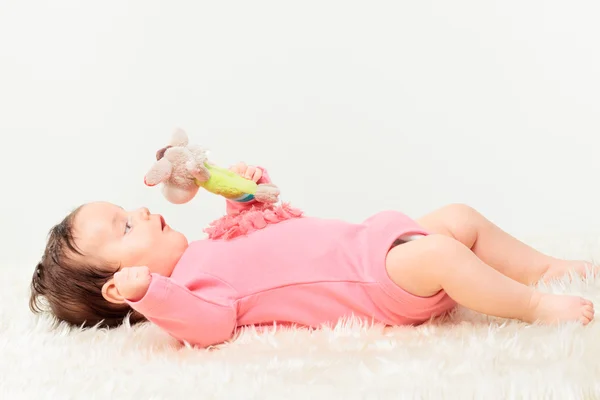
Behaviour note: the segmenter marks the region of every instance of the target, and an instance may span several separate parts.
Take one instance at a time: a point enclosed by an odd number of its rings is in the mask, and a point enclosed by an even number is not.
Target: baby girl
[[[232,338],[237,327],[281,323],[316,328],[348,317],[389,325],[416,325],[447,312],[459,304],[483,314],[535,323],[550,324],[573,321],[587,325],[594,317],[593,303],[581,297],[541,293],[531,286],[538,281],[561,277],[571,271],[581,274],[592,273],[592,266],[583,261],[557,259],[541,253],[510,236],[470,207],[463,205],[450,205],[416,220],[396,211],[382,211],[359,224],[295,215],[234,238],[210,238],[189,243],[184,235],[167,225],[162,217],[143,208],[129,212],[112,204],[99,202],[82,205],[51,230],[45,252],[33,275],[30,305],[34,312],[42,311],[40,300],[44,297],[56,319],[78,326],[118,327],[129,315],[131,323],[150,320],[178,340],[202,347],[220,344]],[[241,163],[231,168],[237,173],[258,183],[270,183],[266,170]],[[256,205],[227,202],[227,214],[236,215],[256,209]]]

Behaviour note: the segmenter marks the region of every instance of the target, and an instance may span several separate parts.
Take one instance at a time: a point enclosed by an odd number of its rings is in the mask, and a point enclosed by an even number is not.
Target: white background
[[[0,118],[2,186],[0,200],[2,267],[20,264],[29,275],[42,251],[48,229],[74,207],[91,200],[108,200],[129,208],[144,205],[164,215],[169,223],[194,239],[203,238],[202,228],[225,211],[222,199],[205,192],[185,206],[168,205],[157,188],[146,188],[142,181],[157,149],[165,144],[174,126],[184,127],[194,141],[210,147],[214,161],[225,166],[240,160],[267,167],[282,191],[282,198],[312,215],[359,221],[378,211],[394,207],[416,218],[449,202],[469,203],[516,236],[597,232],[600,222],[597,206],[600,85],[600,3],[593,1],[360,1],[100,1],[62,0],[44,1],[0,0]]]

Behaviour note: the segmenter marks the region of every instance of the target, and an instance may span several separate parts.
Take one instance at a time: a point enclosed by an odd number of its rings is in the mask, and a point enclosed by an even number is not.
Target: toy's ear
[[[148,186],[154,186],[158,184],[167,180],[170,176],[172,172],[172,164],[167,158],[163,157],[163,158],[156,162],[152,167],[147,173],[144,178],[144,183]]]
[[[185,131],[179,128],[177,128],[173,133],[171,138],[170,145],[174,147],[184,147],[188,145],[188,137]]]
[[[197,164],[194,160],[190,160],[186,163],[186,167],[188,171],[194,178],[203,183],[208,181],[211,176],[210,172],[205,166],[201,164]]]

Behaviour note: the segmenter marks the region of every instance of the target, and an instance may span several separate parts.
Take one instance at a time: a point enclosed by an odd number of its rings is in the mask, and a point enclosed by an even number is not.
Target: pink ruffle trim
[[[295,218],[301,217],[303,213],[299,210],[292,207],[286,203],[274,207],[263,203],[257,203],[250,208],[231,215],[227,215],[211,223],[204,231],[208,235],[209,239],[230,239],[262,229],[268,225]]]

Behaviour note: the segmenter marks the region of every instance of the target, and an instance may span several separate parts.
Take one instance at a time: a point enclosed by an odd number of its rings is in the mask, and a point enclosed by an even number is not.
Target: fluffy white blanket
[[[180,347],[166,335],[153,326],[125,327],[112,331],[70,331],[66,329],[51,330],[47,319],[35,319],[27,310],[27,287],[31,266],[10,267],[3,264],[3,278],[0,282],[0,399],[271,399],[341,398],[345,399],[460,398],[530,398],[559,399],[600,398],[600,322],[594,322],[587,327],[572,325],[553,327],[530,326],[516,322],[492,319],[460,308],[450,319],[416,327],[362,327],[350,322],[342,323],[334,329],[313,332],[297,329],[290,330],[244,331],[237,340],[216,350],[206,351]],[[537,248],[557,256],[594,259],[600,247],[596,237],[529,241]],[[599,307],[600,279],[570,281],[566,279],[541,289],[555,292],[585,295]]]

